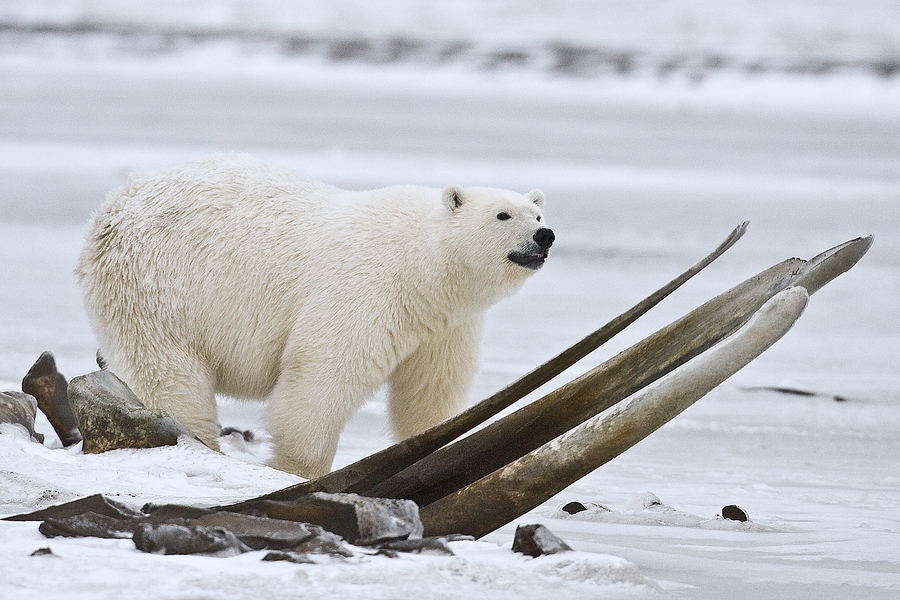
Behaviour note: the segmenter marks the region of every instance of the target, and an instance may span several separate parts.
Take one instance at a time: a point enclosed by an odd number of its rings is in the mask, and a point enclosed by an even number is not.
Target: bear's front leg
[[[398,365],[389,378],[389,415],[395,437],[400,440],[413,436],[457,414],[467,406],[472,385],[478,370],[483,323],[483,315],[477,315],[453,329],[431,338],[422,343],[414,352]]]

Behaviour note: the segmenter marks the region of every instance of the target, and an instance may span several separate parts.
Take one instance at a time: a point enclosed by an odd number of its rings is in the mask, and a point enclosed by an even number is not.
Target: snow
[[[537,2],[307,2],[166,2],[0,2],[0,349],[0,389],[13,390],[42,350],[54,351],[60,370],[69,377],[93,370],[96,346],[72,274],[86,217],[124,174],[212,151],[244,150],[340,185],[363,189],[397,182],[487,184],[548,193],[547,219],[559,239],[547,264],[519,293],[491,310],[474,400],[486,396],[628,308],[710,250],[737,224],[750,218],[750,231],[728,253],[619,337],[542,390],[559,385],[754,273],[792,255],[806,258],[852,237],[875,234],[875,245],[855,268],[815,294],[796,327],[757,360],[640,444],[516,521],[545,524],[577,551],[533,560],[510,552],[515,522],[476,542],[452,542],[456,556],[317,558],[318,565],[263,563],[259,552],[231,558],[155,556],[139,553],[129,540],[46,539],[33,523],[0,523],[0,599],[140,597],[151,598],[428,597],[603,598],[668,596],[678,598],[896,598],[900,591],[900,367],[900,240],[900,80],[853,66],[900,58],[900,17],[894,2]],[[259,404],[221,400],[222,424],[252,429],[256,440],[225,439],[221,456],[189,442],[168,448],[87,455],[61,447],[44,418],[37,422],[47,444],[33,444],[17,426],[0,425],[0,515],[15,514],[98,491],[134,505],[162,501],[207,505],[237,500],[287,486],[298,479],[262,465],[270,450]],[[253,40],[253,32],[345,39],[463,39],[475,49],[454,62],[331,60],[324,46],[294,56]],[[488,69],[479,60],[498,49],[546,48],[559,41],[631,53],[642,67],[626,75],[593,72],[567,77],[548,69],[539,52],[516,68]],[[378,395],[347,425],[335,466],[345,465],[389,444],[383,397]],[[730,57],[725,65],[658,77],[655,66],[677,55]],[[747,63],[807,65],[831,59],[846,66],[824,75],[809,69],[748,72]],[[224,31],[219,37],[160,48],[158,31]],[[750,390],[762,386],[785,386],[842,396],[845,401]],[[743,524],[716,517],[727,504],[741,505],[752,521]],[[116,27],[149,32],[139,42],[116,33]],[[559,510],[569,500],[590,508],[572,516]],[[55,556],[30,556],[48,546]]]

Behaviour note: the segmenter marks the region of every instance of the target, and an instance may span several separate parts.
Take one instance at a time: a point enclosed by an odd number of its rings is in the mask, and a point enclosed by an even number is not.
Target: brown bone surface
[[[700,377],[687,395],[669,381],[679,381],[680,372],[638,397],[645,401],[633,402],[607,416],[592,418],[700,355],[743,327],[760,309],[775,296],[793,298],[792,305],[776,322],[789,327],[802,309],[798,296],[814,293],[832,279],[851,268],[866,252],[873,241],[871,237],[854,239],[808,260],[790,259],[761,272],[557,390],[453,444],[432,452],[431,446],[442,437],[428,433],[437,430],[454,437],[478,424],[465,421],[465,426],[437,427],[423,434],[424,443],[407,440],[333,474],[219,510],[235,511],[263,500],[291,501],[316,490],[339,491],[342,485],[351,489],[373,484],[360,492],[371,496],[414,499],[420,506],[426,534],[470,532],[480,536],[519,516],[636,443],[722,380],[705,376],[712,367],[720,371],[718,376],[727,377],[776,339],[786,328],[740,352],[741,359],[727,358],[731,339],[700,358],[692,375]],[[540,380],[556,368],[543,366],[522,379]],[[470,412],[486,419],[495,414],[489,398],[489,410]],[[196,508],[168,506],[174,517],[180,510],[197,512]],[[9,518],[13,520],[33,520],[37,513]],[[502,499],[493,507],[486,508],[485,499]],[[415,456],[423,452],[428,455],[416,461]],[[744,332],[734,338],[747,341]]]

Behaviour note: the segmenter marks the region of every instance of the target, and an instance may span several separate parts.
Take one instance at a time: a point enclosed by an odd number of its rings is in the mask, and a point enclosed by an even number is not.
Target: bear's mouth
[[[548,256],[548,250],[542,250],[535,252],[523,252],[513,251],[508,254],[508,258],[511,262],[528,269],[537,270],[543,265]]]

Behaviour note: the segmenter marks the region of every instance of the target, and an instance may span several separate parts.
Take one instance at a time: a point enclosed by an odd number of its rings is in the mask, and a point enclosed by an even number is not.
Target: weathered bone
[[[741,327],[770,297],[793,285],[805,287],[811,293],[850,268],[865,254],[874,239],[870,237],[856,239],[831,249],[808,261],[790,259],[768,269],[709,301],[685,316],[562,387],[451,445],[438,450],[361,494],[381,497],[412,499],[423,507],[461,488],[502,467],[605,410],[705,351]]]
[[[792,287],[775,295],[759,309],[749,323],[728,339],[691,361],[659,383],[606,416],[602,415],[589,420],[556,440],[552,441],[485,477],[424,507],[420,513],[427,535],[438,535],[455,532],[481,537],[534,508],[550,497],[620,454],[666,423],[751,361],[786,333],[803,312],[808,300],[807,291],[801,287]]]
[[[420,434],[402,441],[343,468],[311,481],[295,485],[262,497],[268,500],[289,500],[315,491],[338,492],[362,492],[367,490],[469,431],[513,404],[552,379],[611,339],[710,264],[737,242],[745,233],[749,222],[744,222],[733,230],[717,248],[697,263],[630,309],[575,344],[486,399],[465,411]]]
[[[811,294],[855,264],[874,242],[871,236],[850,241],[806,261],[790,258],[720,295],[674,323],[558,390],[456,443],[429,456],[386,483],[407,485],[411,494],[402,497],[415,499],[422,504],[427,533],[458,530],[481,535],[526,512],[558,491],[639,441],[693,402],[691,395],[675,389],[670,381],[692,380],[692,394],[700,397],[717,384],[715,379],[744,366],[734,356],[752,357],[755,346],[739,346],[745,349],[737,352],[728,341],[684,371],[690,375],[675,374],[667,384],[642,394],[641,400],[584,425],[580,424],[707,350],[742,326],[766,301],[787,288],[798,287],[781,295],[770,307],[783,303],[797,307],[804,288]],[[494,468],[484,469],[496,462],[505,445],[516,445],[535,444]],[[241,505],[274,498],[286,491],[294,496],[302,486],[294,487],[222,509],[240,510]],[[171,505],[171,516],[190,515],[199,509]],[[43,517],[40,512],[14,516],[5,520],[31,520]],[[61,505],[53,510],[79,515],[77,507]],[[573,428],[577,430],[561,438],[559,444],[547,442]],[[563,429],[547,438],[547,426]],[[500,505],[496,510],[489,503],[501,498]],[[767,308],[762,315],[779,312]],[[737,338],[748,341],[746,332]],[[797,317],[783,318],[785,324]],[[433,496],[427,503],[419,498]],[[746,331],[759,331],[758,325]]]

